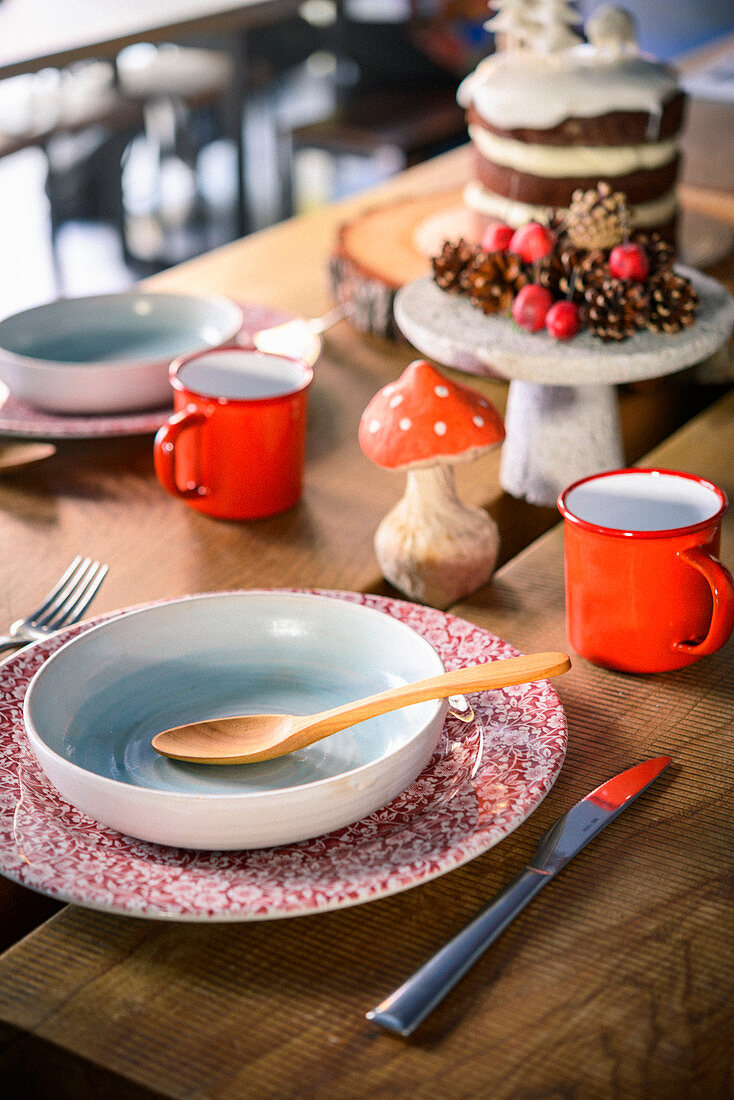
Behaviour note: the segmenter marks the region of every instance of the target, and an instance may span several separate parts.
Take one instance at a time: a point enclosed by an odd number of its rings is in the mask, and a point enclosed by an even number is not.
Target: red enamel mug
[[[218,348],[178,359],[171,365],[170,379],[174,395],[174,413],[157,433],[154,444],[155,471],[163,488],[198,511],[219,518],[239,520],[259,518],[277,514],[297,504],[302,492],[308,392],[314,372],[304,361],[235,346]]]
[[[598,665],[623,671],[647,673],[680,669],[722,648],[734,629],[734,583],[731,575],[718,559],[722,518],[728,505],[724,492],[709,481],[689,474],[659,469],[626,469],[597,474],[574,483],[562,492],[557,503],[564,520],[566,617],[568,641],[577,653]]]

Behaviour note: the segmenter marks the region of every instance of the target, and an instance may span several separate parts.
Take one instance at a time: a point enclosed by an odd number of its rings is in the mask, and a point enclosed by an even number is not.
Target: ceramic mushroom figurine
[[[479,588],[490,578],[496,564],[500,538],[496,524],[484,509],[463,504],[456,492],[453,465],[472,459],[484,450],[497,446],[504,438],[504,427],[498,411],[476,390],[451,382],[423,359],[412,362],[399,379],[380,390],[366,408],[360,421],[359,442],[366,456],[381,467],[408,472],[404,496],[379,525],[375,538],[375,552],[384,577],[412,599],[443,609]]]

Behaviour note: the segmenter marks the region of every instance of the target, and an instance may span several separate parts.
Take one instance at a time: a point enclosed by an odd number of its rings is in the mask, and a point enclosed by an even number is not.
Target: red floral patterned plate
[[[10,879],[59,899],[114,913],[153,918],[198,921],[253,920],[278,918],[352,906],[414,887],[463,864],[501,841],[538,806],[558,776],[566,751],[567,729],[564,711],[554,688],[546,681],[473,696],[474,716],[466,724],[450,712],[435,755],[416,781],[388,805],[356,823],[315,839],[271,849],[225,852],[191,851],[137,841],[95,822],[65,802],[43,774],[28,745],[23,723],[23,698],[32,675],[59,645],[92,624],[86,623],[22,651],[4,663],[0,680],[0,871]],[[361,603],[404,621],[435,646],[448,670],[470,662],[517,655],[516,649],[493,634],[466,621],[434,609],[372,595],[322,591],[326,595]]]

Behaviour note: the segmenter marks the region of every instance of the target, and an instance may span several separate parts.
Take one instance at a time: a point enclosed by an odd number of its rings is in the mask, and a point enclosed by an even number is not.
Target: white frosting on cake
[[[481,117],[500,129],[528,128],[549,130],[570,117],[590,118],[616,111],[642,111],[659,118],[663,106],[675,93],[678,87],[675,74],[664,64],[634,53],[612,55],[586,43],[556,53],[542,54],[523,49],[497,53],[483,60],[459,86],[457,99],[465,109],[472,105]]]
[[[558,146],[531,144],[499,136],[478,125],[470,125],[468,129],[469,136],[479,152],[491,162],[513,170],[547,178],[595,177],[600,178],[620,176],[638,171],[655,169],[672,161],[677,153],[677,143],[675,139],[654,143],[613,147],[597,146]]]
[[[487,190],[477,181],[471,181],[465,188],[463,197],[466,205],[476,212],[499,220],[513,227],[522,225],[529,221],[546,222],[549,207],[520,202]],[[677,209],[676,191],[672,189],[658,199],[646,203],[631,205],[628,209],[631,226],[642,228],[663,224],[673,218]],[[563,215],[564,209],[560,208],[559,212]]]

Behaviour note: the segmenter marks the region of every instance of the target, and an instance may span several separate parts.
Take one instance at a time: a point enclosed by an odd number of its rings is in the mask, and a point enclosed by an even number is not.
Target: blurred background
[[[0,245],[5,262],[0,267],[0,317],[58,296],[123,290],[139,278],[304,210],[360,191],[408,166],[467,140],[464,121],[454,99],[458,83],[494,45],[483,25],[490,14],[485,0],[308,0],[283,4],[281,15],[242,31],[226,20],[203,35],[189,32],[167,40],[134,40],[115,51],[75,57],[68,64],[31,66],[31,72],[0,66]],[[624,5],[636,15],[642,49],[666,60],[691,59],[686,77],[696,95],[734,102],[734,48],[709,65],[706,48],[734,34],[734,4],[729,0],[629,0]],[[78,0],[0,0],[0,60],[18,19],[52,5],[56,18],[68,8],[70,25],[79,14]],[[603,3],[580,0],[580,21]],[[139,4],[134,0],[117,0],[120,17]]]

